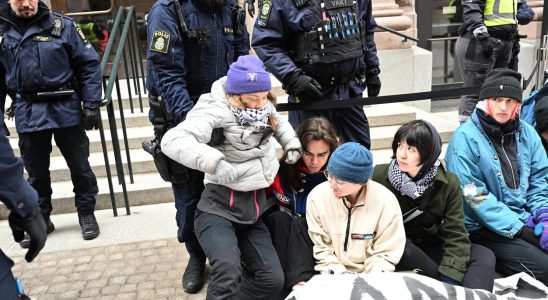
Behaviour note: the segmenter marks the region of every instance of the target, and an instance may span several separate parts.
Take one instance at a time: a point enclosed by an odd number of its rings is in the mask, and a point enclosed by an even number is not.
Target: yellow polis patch
[[[81,29],[77,27],[77,31],[79,34],[84,43],[88,43],[88,42],[85,35],[84,34]]]
[[[155,51],[163,53],[167,53],[169,46],[170,39],[170,35],[167,32],[163,31],[154,31],[152,35],[152,39],[151,43],[150,48],[151,51]]]

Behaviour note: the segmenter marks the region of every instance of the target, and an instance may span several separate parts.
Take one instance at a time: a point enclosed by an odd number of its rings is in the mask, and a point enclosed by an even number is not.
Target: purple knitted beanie
[[[248,94],[269,91],[271,90],[271,82],[269,73],[265,71],[262,61],[257,57],[253,55],[246,55],[244,56],[240,56],[237,61],[231,64],[227,74],[226,87],[228,93],[235,95]]]

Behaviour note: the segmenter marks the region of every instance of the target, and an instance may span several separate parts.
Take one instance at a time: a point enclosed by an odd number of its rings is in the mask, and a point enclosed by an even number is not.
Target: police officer
[[[465,87],[481,86],[489,72],[495,68],[507,68],[511,59],[514,40],[518,37],[517,26],[518,22],[516,18],[518,1],[514,0],[461,0],[463,8],[463,23],[459,31],[460,35],[456,44],[456,53]],[[463,123],[469,119],[478,101],[478,95],[465,95],[460,98],[459,111],[459,121]]]
[[[316,0],[263,0],[254,28],[252,46],[265,65],[282,83],[289,96],[289,102],[307,102],[317,100],[327,100],[338,101],[362,96],[364,89],[367,88],[368,96],[377,96],[380,91],[381,83],[378,76],[380,72],[375,42],[373,36],[376,23],[372,15],[372,5],[370,0],[344,0],[338,1]],[[340,109],[296,111],[289,112],[289,120],[295,128],[305,118],[311,116],[323,116],[330,120],[335,126],[343,141],[356,141],[370,149],[370,138],[368,121],[361,106],[354,106]]]
[[[518,0],[518,11],[516,15],[516,18],[519,25],[526,25],[530,23],[534,19],[535,13],[528,5],[525,0]],[[513,70],[517,72],[519,63],[520,43],[520,35],[518,34],[514,41],[512,52],[512,56],[508,66],[508,68]]]
[[[86,38],[93,46],[97,52],[101,52],[101,48],[100,41],[106,37],[103,32],[97,23],[90,19],[86,18],[79,21],[77,26],[84,34]]]
[[[9,224],[12,230],[15,241],[20,242],[23,238],[25,231],[30,237],[30,247],[25,256],[26,261],[30,262],[36,257],[43,247],[47,238],[46,231],[46,225],[40,212],[37,193],[23,178],[23,164],[20,159],[16,158],[6,136],[4,121],[2,117],[0,129],[0,199],[7,207],[11,212],[9,216]],[[20,299],[16,286],[15,280],[11,271],[14,264],[0,249],[0,295],[2,295],[2,299]],[[6,91],[3,86],[1,92]]]
[[[101,72],[98,56],[71,19],[56,13],[51,13],[43,2],[36,0],[9,0],[10,6],[0,10],[0,64],[5,71],[2,81],[12,99],[12,105],[8,112],[15,117],[15,123],[19,138],[19,146],[31,184],[38,192],[40,208],[46,222],[48,234],[54,230],[54,226],[50,219],[52,209],[51,196],[51,180],[49,171],[52,134],[70,170],[75,196],[75,202],[83,238],[87,240],[96,238],[99,234],[99,228],[94,213],[98,189],[96,179],[88,161],[89,151],[89,141],[84,130],[96,129],[98,125],[101,96]],[[28,247],[29,241],[28,237],[21,243],[21,247]],[[0,108],[4,109],[5,97],[0,97]]]
[[[162,108],[160,112],[151,109],[150,118],[155,126],[157,138],[161,138],[164,132],[182,122],[201,94],[208,93],[213,82],[226,75],[230,64],[237,60],[238,56],[249,54],[249,42],[244,20],[245,12],[235,4],[233,0],[158,0],[153,6],[147,18],[148,25],[147,58],[148,62],[147,87],[151,100],[159,96]],[[190,258],[182,279],[183,290],[188,293],[197,293],[203,285],[203,275],[206,257],[196,238],[194,231],[194,213],[204,187],[202,172],[188,169],[186,179],[172,183],[175,200],[179,242],[184,243],[189,254]]]

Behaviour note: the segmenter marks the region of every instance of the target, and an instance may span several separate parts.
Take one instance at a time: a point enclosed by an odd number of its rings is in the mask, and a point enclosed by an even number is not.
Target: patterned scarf
[[[230,108],[234,115],[238,120],[240,124],[244,126],[247,125],[253,126],[257,129],[263,129],[269,127],[268,122],[269,113],[268,104],[266,106],[260,109],[242,108],[244,109],[237,108],[230,105]]]
[[[434,164],[427,172],[422,178],[415,182],[404,172],[402,172],[398,165],[396,160],[393,159],[389,167],[388,173],[388,177],[389,181],[394,188],[404,195],[408,196],[414,200],[420,197],[428,187],[437,173],[438,167],[440,165],[440,161],[438,159]]]

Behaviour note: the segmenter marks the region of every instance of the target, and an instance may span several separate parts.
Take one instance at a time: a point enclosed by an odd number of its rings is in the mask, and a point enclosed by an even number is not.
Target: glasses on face
[[[326,169],[324,172],[324,174],[330,184],[332,182],[333,182],[337,185],[335,186],[340,189],[344,187],[348,182],[338,179],[330,174]]]

